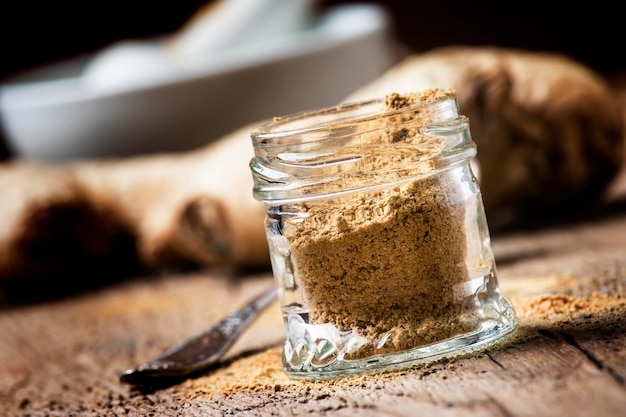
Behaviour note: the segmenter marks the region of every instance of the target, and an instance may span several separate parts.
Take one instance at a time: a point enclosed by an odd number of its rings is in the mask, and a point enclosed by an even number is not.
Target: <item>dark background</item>
[[[604,75],[612,75],[626,68],[624,24],[618,6],[598,1],[576,6],[571,2],[558,5],[545,1],[504,2],[432,1],[391,0],[374,2],[386,5],[392,19],[396,38],[411,50],[418,52],[449,44],[492,45],[561,52],[584,63]],[[146,38],[170,33],[179,29],[201,7],[217,0],[178,0],[172,1],[150,0],[64,1],[5,1],[0,5],[0,48],[2,55],[0,62],[0,82],[29,69],[98,50],[117,40]],[[343,0],[319,0],[319,8],[357,1]],[[0,155],[6,156],[6,149],[0,149]]]
[[[560,51],[580,60],[604,73],[618,71],[626,66],[626,56],[624,44],[626,25],[617,6],[597,1],[576,6],[571,2],[565,7],[546,1],[503,2],[408,0],[375,1],[387,6],[395,22],[395,30],[398,38],[417,52],[443,45],[457,43],[480,45],[487,44]],[[147,37],[169,33],[178,29],[201,7],[215,0],[177,0],[173,1],[151,0],[65,1],[5,1],[0,5],[0,48],[3,53],[0,70],[0,79],[22,70],[99,49],[116,40]],[[320,7],[357,1],[343,0],[319,0]]]

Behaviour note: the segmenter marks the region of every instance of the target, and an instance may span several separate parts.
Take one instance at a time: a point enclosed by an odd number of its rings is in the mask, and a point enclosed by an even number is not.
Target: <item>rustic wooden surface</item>
[[[138,278],[63,299],[0,309],[0,415],[13,416],[173,416],[205,416],[209,415],[270,416],[324,415],[329,416],[395,416],[418,415],[457,416],[624,416],[626,408],[626,210],[621,202],[609,215],[593,217],[586,221],[493,236],[493,245],[496,252],[501,290],[512,300],[521,323],[513,336],[483,353],[464,358],[376,376],[362,376],[330,382],[292,381],[282,373],[279,348],[285,333],[277,304],[272,305],[238,342],[224,367],[166,386],[140,390],[119,382],[119,374],[163,351],[167,347],[200,330],[273,282],[268,272],[240,276],[226,271]]]

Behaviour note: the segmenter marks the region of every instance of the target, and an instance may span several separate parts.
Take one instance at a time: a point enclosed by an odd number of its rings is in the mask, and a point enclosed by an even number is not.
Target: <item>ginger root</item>
[[[623,164],[626,146],[624,131],[623,110],[607,81],[584,65],[561,54],[549,52],[536,52],[494,47],[449,46],[407,57],[376,80],[350,95],[345,101],[355,101],[378,97],[391,92],[406,93],[435,87],[456,89],[460,112],[469,117],[473,140],[477,143],[477,172],[490,225],[506,227],[531,222],[544,222],[582,213],[602,201],[604,192]]]
[[[270,264],[264,228],[264,206],[252,198],[252,178],[247,166],[253,154],[249,133],[252,126],[246,126],[201,149],[181,154],[150,155],[128,158],[77,161],[51,165],[38,162],[16,161],[0,165],[0,193],[4,202],[0,232],[0,281],[18,277],[36,279],[84,273],[88,265],[95,274],[101,268],[134,270],[138,267],[153,269],[192,267],[207,265],[230,265],[239,268],[257,268]]]

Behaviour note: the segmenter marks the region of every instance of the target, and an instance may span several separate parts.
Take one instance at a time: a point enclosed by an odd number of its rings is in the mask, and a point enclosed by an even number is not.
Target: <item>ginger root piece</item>
[[[577,213],[599,202],[605,189],[621,167],[625,149],[623,111],[606,81],[584,65],[559,54],[546,52],[534,52],[492,47],[449,46],[407,57],[376,80],[350,95],[345,101],[362,100],[381,96],[391,92],[405,93],[436,87],[456,89],[460,112],[469,117],[472,136],[478,147],[476,162],[486,211],[492,226],[513,224],[559,217]]]
[[[230,264],[245,267],[253,267],[267,264],[269,260],[263,220],[265,213],[263,205],[252,198],[252,178],[248,166],[253,154],[250,136],[251,126],[245,126],[204,148],[184,154],[167,154],[159,156],[145,156],[98,163],[87,161],[71,167],[91,202],[99,206],[112,207],[138,237],[138,249],[141,259],[150,266],[157,266],[183,259],[199,264]]]
[[[257,268],[270,264],[264,228],[264,206],[252,198],[252,178],[247,165],[253,154],[249,133],[252,126],[246,126],[205,147],[189,153],[154,155],[106,160],[86,160],[53,165],[21,161],[0,165],[0,193],[5,204],[2,211],[3,221],[0,230],[0,281],[18,277],[35,279],[58,276],[85,271],[84,266],[105,266],[112,262],[127,262],[119,268],[139,265],[156,269],[170,267],[214,265],[231,265],[240,268]]]

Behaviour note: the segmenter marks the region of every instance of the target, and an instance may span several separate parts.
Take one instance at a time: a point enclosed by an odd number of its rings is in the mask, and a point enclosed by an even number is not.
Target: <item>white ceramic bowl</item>
[[[339,7],[330,11],[313,27],[292,35],[228,50],[203,61],[135,83],[123,83],[107,86],[94,84],[85,64],[93,65],[93,60],[83,58],[38,70],[25,79],[13,81],[0,87],[0,110],[1,122],[8,145],[15,155],[31,159],[58,160],[125,156],[145,153],[185,151],[200,147],[241,126],[270,117],[336,104],[356,89],[379,76],[393,64],[392,49],[388,17],[384,9],[366,4]]]

